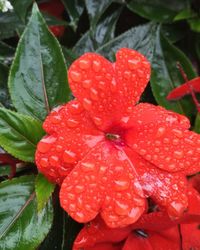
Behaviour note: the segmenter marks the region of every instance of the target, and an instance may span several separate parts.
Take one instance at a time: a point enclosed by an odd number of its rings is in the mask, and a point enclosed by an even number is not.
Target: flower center
[[[119,142],[120,138],[120,135],[116,134],[108,133],[107,132],[106,137],[109,141],[110,140],[114,141],[118,140]]]

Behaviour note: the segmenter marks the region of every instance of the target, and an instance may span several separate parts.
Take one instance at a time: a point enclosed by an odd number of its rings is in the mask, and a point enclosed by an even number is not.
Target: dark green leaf
[[[17,15],[16,16],[15,12],[6,12],[4,13],[0,12],[0,38],[2,39],[9,38],[15,36],[17,36],[18,31],[24,29],[24,25]]]
[[[37,120],[31,117],[14,112],[4,108],[0,108],[0,144],[7,152],[16,157],[24,161],[30,162],[34,162],[34,157],[36,146],[38,142],[44,134],[41,123]]]
[[[55,185],[49,182],[43,175],[39,173],[36,178],[35,184],[35,188],[37,200],[38,211],[40,212],[46,205],[53,192],[55,188]]]
[[[185,9],[183,10],[175,16],[174,21],[178,21],[194,17],[196,14],[195,12],[190,9]]]
[[[35,250],[38,246],[43,240],[49,231],[52,223],[53,215],[53,211],[52,206],[50,201],[44,209],[38,214],[37,211],[37,204],[34,189],[34,176],[22,176],[24,177],[17,178],[7,181],[2,182],[0,185],[0,228],[0,249],[9,250]]]
[[[84,8],[84,1],[82,0],[75,0],[71,1],[67,0],[62,0],[63,4],[64,4],[67,11],[69,15],[71,21],[70,24],[73,28],[75,30],[76,30],[78,21],[79,21],[79,19],[83,12]]]
[[[72,50],[65,48],[67,47],[62,46],[62,51],[64,55],[67,67],[67,69],[76,58],[77,60],[77,56]]]
[[[128,8],[135,13],[141,16],[150,20],[159,21],[159,22],[164,21],[168,22],[172,21],[177,14],[179,12],[184,9],[188,8],[188,0],[175,0],[177,1],[171,0],[166,1],[160,0],[131,0],[127,5]]]
[[[14,48],[6,44],[7,43],[0,42],[0,62],[4,64],[10,64],[14,56],[15,50]]]
[[[200,19],[198,16],[197,18],[189,19],[188,22],[190,26],[191,30],[193,30],[195,32],[200,32]]]
[[[183,25],[179,25],[179,23],[174,23],[172,24],[165,24],[161,26],[161,30],[163,34],[171,43],[175,43],[179,41],[184,38],[184,36],[188,35],[187,34],[187,30],[188,31]]]
[[[87,11],[88,12],[91,26],[91,31],[93,32],[95,28],[95,27],[99,20],[102,15],[105,11],[111,4],[114,1],[112,0],[106,0],[102,1],[94,0],[85,0],[85,3]]]
[[[28,8],[30,7],[33,2],[33,0],[10,0],[11,3],[13,7],[15,12],[23,22],[25,22],[25,18],[27,14]]]
[[[151,23],[149,23],[144,25],[138,26],[129,30],[117,37],[111,40],[107,43],[98,49],[97,52],[103,55],[111,60],[114,59],[116,51],[122,47],[125,47],[134,49],[139,51],[145,55],[151,62],[153,54],[155,45],[155,39],[158,28],[158,25]]]
[[[37,118],[43,121],[52,108],[68,100],[69,92],[67,81],[66,67],[63,55],[59,44],[55,37],[50,33],[35,3],[34,5],[32,15],[24,33],[19,42],[14,61],[12,65],[8,83],[12,101],[17,110],[22,113],[28,114]]]
[[[200,133],[200,113],[198,113],[195,120],[194,128],[193,129],[196,133]]]
[[[163,106],[168,109],[184,114],[189,115],[193,112],[194,107],[191,101],[186,98],[173,102],[169,102],[166,98],[170,91],[184,82],[183,78],[182,78],[181,74],[177,68],[177,62],[179,62],[183,68],[189,79],[195,78],[196,74],[192,66],[192,65],[186,56],[177,48],[171,44],[157,31],[157,37],[155,43],[155,47],[154,54],[152,62],[152,68],[151,85],[153,93],[159,105]]]
[[[53,25],[51,26],[55,25],[59,25],[66,26],[67,24],[67,22],[57,18],[56,17],[49,14],[45,12],[41,12],[43,17],[45,20],[48,26],[49,24],[49,26]]]
[[[4,106],[8,108],[12,108],[13,107],[10,99],[7,86],[7,82],[9,69],[7,66],[1,63],[0,64],[0,103]]]

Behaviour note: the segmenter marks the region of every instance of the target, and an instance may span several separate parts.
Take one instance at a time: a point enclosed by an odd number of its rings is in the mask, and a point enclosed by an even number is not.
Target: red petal
[[[182,248],[183,250],[196,249],[196,250],[200,249],[200,230],[199,225],[198,223],[195,223],[191,224],[181,225],[182,243]]]
[[[128,238],[125,243],[122,249],[123,250],[134,250],[132,249],[137,250],[153,250],[149,241],[148,240],[148,239],[141,237],[138,236],[134,233],[132,233]]]
[[[134,166],[137,168],[137,172],[140,176],[139,181],[145,194],[150,197],[159,205],[166,208],[169,215],[174,218],[179,217],[183,214],[188,205],[187,192],[187,184],[185,176],[177,173],[170,174],[170,173],[157,168],[151,164],[135,153],[130,151],[125,151]]]
[[[135,51],[128,49],[120,49],[117,54],[117,60],[116,64],[112,64],[100,55],[93,53],[87,53],[75,61],[70,68],[68,74],[70,86],[74,95],[76,96],[90,114],[93,120],[98,127],[104,130],[108,129],[113,123],[117,123],[128,112],[130,113],[132,106],[139,98],[150,77],[150,66],[145,57]],[[127,71],[130,75],[131,79],[124,81],[123,76]]]
[[[168,94],[167,99],[169,100],[178,99],[186,95],[191,93],[191,86],[195,92],[200,92],[200,77],[196,77],[198,78],[195,78],[189,81],[174,89]]]
[[[200,171],[200,135],[197,134],[191,131],[186,130],[182,127],[187,125],[183,119],[182,126],[180,121],[173,121],[173,116],[168,116],[169,122],[159,120],[160,116],[155,113],[154,122],[145,123],[141,122],[140,126],[136,126],[131,129],[129,129],[125,136],[126,143],[134,150],[138,153],[144,158],[154,164],[161,169],[163,169],[171,172],[185,169],[187,174],[193,174]],[[144,112],[142,115],[143,105],[137,109],[141,109],[141,120],[142,122],[145,118],[142,117],[146,114]],[[176,116],[182,118],[182,116],[174,114]],[[157,109],[154,107],[155,111]],[[158,112],[160,109],[158,107]]]
[[[131,227],[119,228],[109,228],[99,216],[97,218],[84,226],[84,227],[80,232],[74,242],[73,250],[82,248],[84,249],[88,247],[94,247],[94,248],[101,243],[107,243],[105,242],[113,243],[117,243],[123,241],[128,235],[131,231]]]
[[[36,163],[40,172],[42,172],[50,181],[59,183],[60,185],[63,180],[69,173],[79,160],[83,158],[87,152],[91,150],[98,142],[104,140],[104,134],[97,130],[93,123],[86,113],[81,107],[79,103],[75,100],[65,105],[58,108],[52,111],[45,121],[43,126],[46,131],[53,135],[46,136],[41,140],[37,146],[36,157]]]
[[[61,186],[60,197],[61,206],[76,220],[79,222],[87,222],[91,220],[100,212],[107,225],[111,227],[123,227],[135,222],[145,210],[145,200],[139,196],[143,193],[142,192],[139,185],[134,167],[122,149],[117,148],[109,142],[98,144],[81,162],[80,161],[71,173],[66,178]]]

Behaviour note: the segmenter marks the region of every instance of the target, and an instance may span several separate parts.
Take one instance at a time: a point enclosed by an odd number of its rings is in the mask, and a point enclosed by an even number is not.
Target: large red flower
[[[36,162],[39,170],[46,175],[48,179],[61,184],[60,201],[63,208],[76,220],[80,222],[86,222],[92,220],[99,212],[109,227],[119,227],[128,225],[136,221],[146,211],[146,197],[150,197],[161,206],[165,208],[170,216],[175,217],[182,215],[188,205],[186,175],[195,173],[200,170],[200,136],[188,130],[190,125],[187,118],[158,106],[146,103],[137,104],[150,78],[150,64],[144,56],[133,50],[123,48],[116,53],[116,63],[112,63],[96,53],[87,53],[75,61],[71,66],[68,73],[70,86],[75,99],[67,104],[52,111],[45,121],[43,127],[49,135],[43,138],[38,145],[36,155]]]
[[[88,250],[157,250],[177,250],[184,249],[182,250],[200,249],[200,230],[198,226],[200,219],[200,196],[197,191],[190,189],[189,194],[189,210],[185,215],[178,220],[171,220],[169,216],[164,212],[152,212],[144,215],[135,223],[124,228],[110,228],[104,223],[100,217],[98,217],[93,221],[85,225],[83,229],[81,230],[74,243],[73,250],[77,250],[81,249]]]

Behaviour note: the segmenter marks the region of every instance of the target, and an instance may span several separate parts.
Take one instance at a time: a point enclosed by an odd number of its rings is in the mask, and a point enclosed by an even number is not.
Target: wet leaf
[[[159,0],[139,0],[141,1],[135,0],[131,0],[127,5],[128,8],[135,13],[141,16],[150,20],[161,22],[166,21],[164,22],[169,22],[173,20],[176,15],[182,10],[190,7],[188,5],[188,0],[175,0],[177,1],[171,0],[167,1]]]
[[[34,176],[22,176],[24,177],[15,178],[11,180],[0,183],[0,203],[4,205],[0,205],[0,249],[9,250],[28,250],[35,250],[38,246],[43,240],[49,231],[52,223],[53,215],[53,211],[51,201],[49,201],[46,207],[38,214],[37,211],[37,205],[36,198],[34,190]]]
[[[33,0],[10,0],[11,3],[13,7],[15,12],[24,23],[25,21],[25,17],[26,19],[27,12],[29,8],[33,2]]]
[[[36,178],[35,183],[35,188],[37,200],[38,212],[40,212],[46,205],[54,190],[55,189],[55,185],[49,182],[43,175],[39,173]]]
[[[34,157],[36,146],[38,142],[44,134],[41,123],[37,120],[31,117],[14,112],[4,108],[0,108],[0,146],[2,147],[9,153],[15,157],[24,161],[30,162],[34,162]]]
[[[32,15],[24,33],[22,36],[18,45],[17,51],[12,65],[8,83],[12,101],[15,107],[18,111],[32,116],[43,121],[52,108],[67,101],[69,96],[69,90],[67,82],[66,66],[60,45],[54,36],[49,31],[35,3],[34,5]]]

